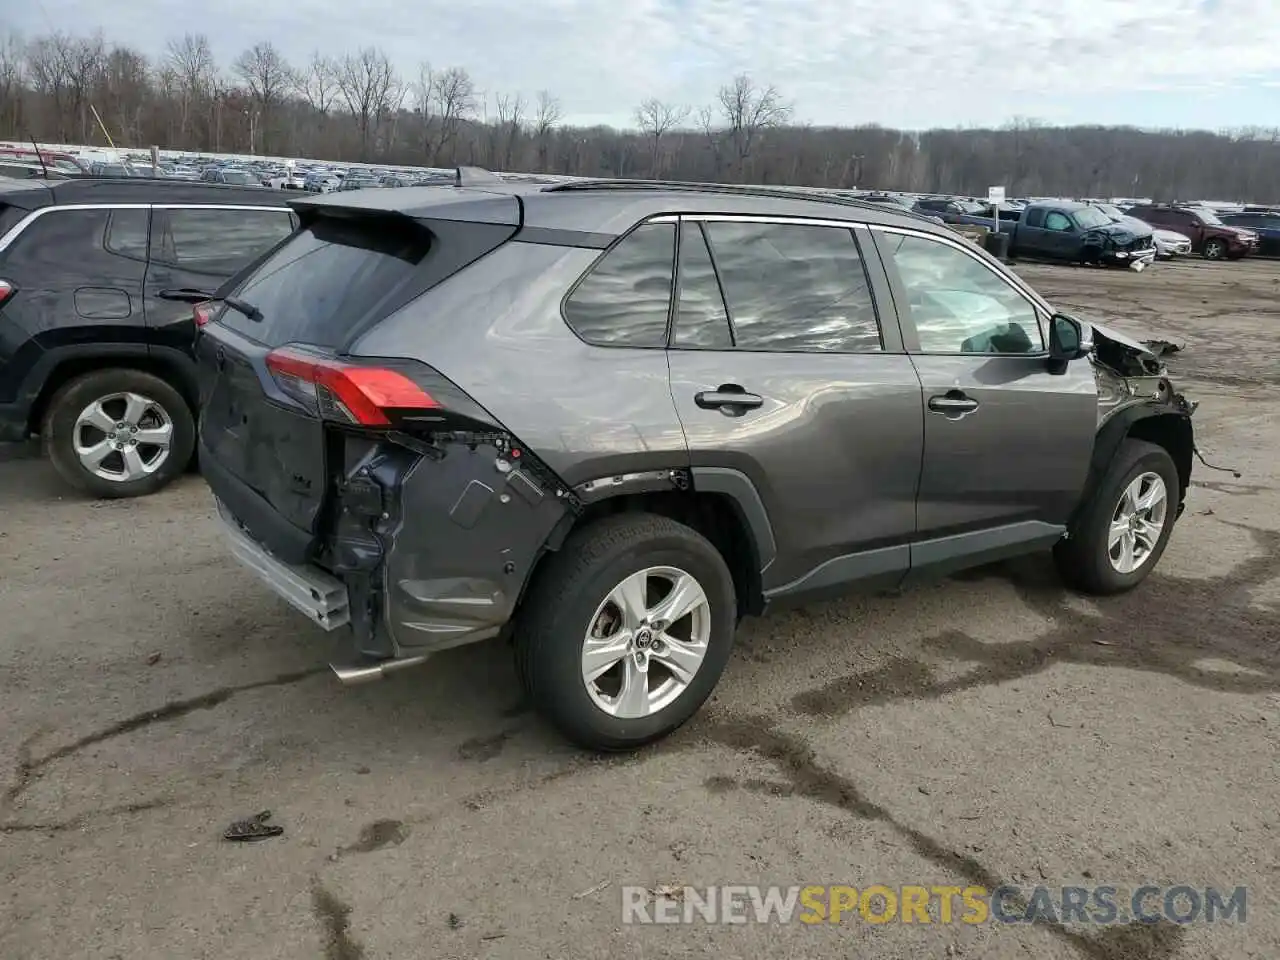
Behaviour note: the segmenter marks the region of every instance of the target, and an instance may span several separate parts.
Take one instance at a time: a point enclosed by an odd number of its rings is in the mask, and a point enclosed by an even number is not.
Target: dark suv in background
[[[1189,237],[1194,251],[1211,260],[1240,259],[1256,251],[1259,238],[1254,231],[1225,224],[1213,210],[1203,207],[1154,204],[1130,207],[1124,212],[1130,217],[1135,218],[1153,226],[1175,231]]]
[[[276,193],[201,184],[130,178],[117,180],[0,181],[0,440],[17,441],[38,433],[59,474],[80,489],[105,498],[151,493],[187,469],[194,449],[197,387],[192,350],[194,331],[190,302],[205,298],[231,276],[292,231],[295,219]]]
[[[1183,506],[1192,471],[1192,409],[1144,345],[1059,313],[996,260],[944,227],[890,207],[789,190],[620,181],[524,186],[459,176],[459,186],[337,193],[292,203],[303,221],[294,236],[235,282],[196,335],[202,394],[199,457],[236,556],[315,624],[351,634],[352,661],[334,667],[344,681],[374,678],[448,648],[508,633],[530,700],[569,737],[592,748],[625,749],[662,736],[692,715],[720,679],[740,616],[862,585],[893,586],[1030,551],[1053,548],[1064,577],[1088,592],[1113,593],[1135,587],[1157,563]]]

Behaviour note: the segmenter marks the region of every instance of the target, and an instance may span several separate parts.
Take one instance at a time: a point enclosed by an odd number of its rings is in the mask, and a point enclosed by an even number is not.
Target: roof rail
[[[455,185],[459,187],[483,186],[503,182],[500,178],[484,168],[473,166],[458,166],[456,170]]]
[[[831,192],[823,192],[823,188],[780,186],[776,187],[704,182],[624,179],[591,179],[554,184],[543,188],[543,192],[570,192],[582,190],[636,190],[704,192],[778,199],[794,199],[828,203],[883,213],[886,209],[881,205]],[[929,217],[904,209],[901,213],[929,222],[933,222]]]

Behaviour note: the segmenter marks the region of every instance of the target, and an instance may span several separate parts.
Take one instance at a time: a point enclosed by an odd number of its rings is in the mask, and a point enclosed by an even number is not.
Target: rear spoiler
[[[366,189],[313,195],[288,201],[288,205],[306,223],[309,216],[406,218],[416,221],[449,221],[501,225],[517,229],[523,225],[523,205],[518,195],[519,189],[478,168],[459,167],[455,185]]]

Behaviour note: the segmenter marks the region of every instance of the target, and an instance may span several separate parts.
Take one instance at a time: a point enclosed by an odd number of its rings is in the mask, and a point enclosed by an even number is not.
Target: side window
[[[972,255],[942,242],[920,237],[882,234],[883,244],[900,275],[908,296],[910,317],[917,330],[921,352],[953,354],[988,353],[1019,354],[1040,352],[1045,348],[1035,306],[1018,291]]]
[[[145,261],[147,255],[150,212],[144,209],[117,209],[110,212],[104,239],[104,246],[108,251],[122,256]]]
[[[1065,232],[1071,231],[1073,227],[1072,222],[1069,217],[1058,211],[1049,211],[1045,217],[1045,228],[1049,230]]]
[[[95,255],[101,260],[101,247],[109,212],[105,209],[55,209],[40,216],[28,224],[6,253],[6,269],[28,268],[42,272],[46,270],[62,272],[69,266],[84,263]]]
[[[293,223],[288,210],[238,210],[207,208],[187,208],[165,210],[167,223],[157,253],[152,256],[191,271],[229,276],[292,232]]]
[[[625,347],[665,347],[672,291],[676,225],[672,223],[643,224],[627,236],[594,265],[573,290],[564,306],[565,320],[580,338],[593,345]]]
[[[729,349],[734,345],[723,297],[711,257],[699,223],[686,221],[682,224],[676,318],[672,346],[691,349]]]
[[[1045,210],[1042,208],[1033,208],[1026,213],[1027,226],[1034,228],[1043,228],[1045,219]]]
[[[737,348],[762,351],[845,352],[875,352],[883,347],[867,275],[851,228],[770,222],[710,222],[704,225],[723,288]]]

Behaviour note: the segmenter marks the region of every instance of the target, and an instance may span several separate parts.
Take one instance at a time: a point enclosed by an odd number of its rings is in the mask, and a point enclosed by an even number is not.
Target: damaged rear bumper
[[[334,669],[345,683],[371,678],[442,650],[495,637],[509,623],[532,570],[544,550],[558,545],[579,504],[575,495],[505,435],[458,434],[432,438],[430,442],[404,437],[343,437],[313,548],[303,563],[294,555],[285,560],[253,536],[228,504],[215,496],[219,517],[234,557],[272,591],[326,631],[349,631],[353,666]]]
[[[222,502],[215,498],[220,522],[233,556],[271,590],[324,629],[330,632],[350,624],[350,606],[347,588],[341,581],[317,567],[293,565],[276,558],[264,547],[251,538]]]

